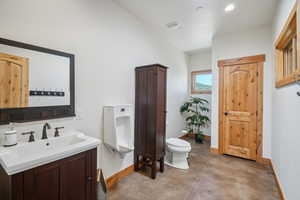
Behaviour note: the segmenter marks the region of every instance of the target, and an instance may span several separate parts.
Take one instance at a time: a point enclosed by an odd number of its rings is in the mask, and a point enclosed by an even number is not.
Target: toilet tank
[[[103,140],[106,145],[108,145],[115,150],[120,152],[125,151],[129,151],[133,149],[133,106],[131,105],[117,105],[113,106],[105,106],[104,109],[104,138]]]

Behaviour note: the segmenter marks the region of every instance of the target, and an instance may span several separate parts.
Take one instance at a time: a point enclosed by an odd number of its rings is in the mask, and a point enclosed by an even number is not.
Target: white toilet
[[[191,146],[190,143],[184,140],[177,138],[170,138],[166,140],[167,149],[166,147],[166,155],[165,164],[180,169],[187,169],[189,168],[188,161],[187,162],[188,155],[191,150]]]

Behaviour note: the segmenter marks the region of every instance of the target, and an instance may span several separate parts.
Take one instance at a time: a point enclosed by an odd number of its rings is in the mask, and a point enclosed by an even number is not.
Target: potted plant
[[[210,121],[206,114],[209,112],[208,103],[208,101],[204,99],[196,97],[192,97],[180,107],[180,112],[185,116],[185,120],[187,124],[188,132],[190,133],[194,133],[195,135],[195,141],[198,143],[203,143],[204,138],[203,131],[200,129],[209,125]]]

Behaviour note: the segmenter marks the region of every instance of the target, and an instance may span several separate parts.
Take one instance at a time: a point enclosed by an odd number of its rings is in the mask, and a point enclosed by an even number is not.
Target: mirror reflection
[[[70,105],[70,58],[31,50],[6,45],[0,44],[0,109],[11,108],[34,107],[55,106]]]

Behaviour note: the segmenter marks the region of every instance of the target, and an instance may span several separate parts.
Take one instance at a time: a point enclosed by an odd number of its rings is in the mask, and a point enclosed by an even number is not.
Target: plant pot
[[[197,143],[201,143],[202,144],[204,139],[204,135],[202,133],[198,133],[196,134],[195,135],[195,142]]]
[[[203,136],[202,131],[200,131],[200,132],[195,134],[195,142],[201,144],[203,143],[204,139],[204,134]]]
[[[203,142],[204,136],[201,134],[195,134],[195,142],[199,144],[203,144]]]

